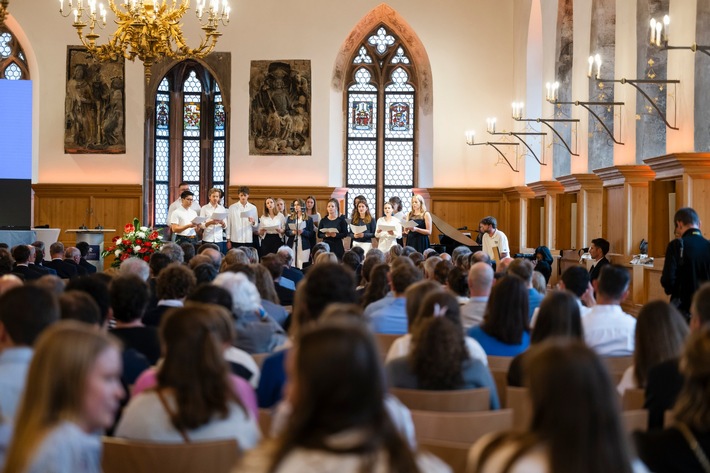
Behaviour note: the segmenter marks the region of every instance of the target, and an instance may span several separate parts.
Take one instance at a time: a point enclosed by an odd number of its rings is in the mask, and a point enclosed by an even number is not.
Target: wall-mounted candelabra
[[[558,101],[559,82],[555,82],[546,84],[546,100],[554,105],[569,105],[580,106],[586,109],[597,121],[610,137],[614,143],[622,145],[625,144],[616,138],[612,130],[606,125],[602,119],[591,107],[598,106],[608,107],[606,108],[617,106],[621,107],[626,103],[622,102],[590,101]],[[596,66],[596,77],[599,78],[602,63],[600,55],[595,56],[590,58],[588,75],[591,76],[594,66]]]
[[[540,123],[548,127],[572,156],[580,156],[577,152],[577,142],[575,141],[574,152],[570,145],[558,131],[554,128],[554,123],[567,123],[574,124],[575,128],[575,136],[577,136],[576,128],[580,121],[579,119],[565,118],[526,118],[522,117],[523,105],[521,102],[519,108],[513,107],[513,119],[519,122],[533,122]],[[558,89],[559,89],[559,82],[552,83],[546,84],[547,90],[546,98],[549,102],[552,93]]]
[[[544,161],[544,153],[542,160],[539,158],[533,149],[525,140],[525,136],[543,136],[543,144],[546,133],[538,132],[523,132],[509,131],[497,132],[495,127],[496,123],[496,118],[489,118],[487,121],[487,132],[492,135],[505,136],[511,136],[515,138],[527,148],[537,162],[541,165],[547,165]],[[514,119],[521,117],[524,106],[523,102],[514,102],[512,105]]]
[[[706,45],[698,45],[696,42],[689,46],[673,46],[669,44],[670,19],[669,15],[664,15],[661,21],[651,17],[650,24],[650,44],[665,50],[689,50],[693,52],[701,52],[709,56],[710,56],[710,46]]]
[[[499,148],[502,146],[519,146],[519,143],[515,142],[489,142],[489,141],[477,143],[475,141],[475,131],[470,130],[465,133],[466,139],[466,143],[470,146],[490,146],[495,149],[509,167],[515,172],[519,172],[519,169],[516,168],[519,167],[519,159],[516,151],[516,167],[514,167],[503,151]],[[495,119],[491,119],[493,120],[493,128],[495,125]]]
[[[597,64],[596,73],[593,78],[599,83],[610,82],[615,83],[628,84],[635,88],[640,93],[653,109],[655,109],[659,116],[664,122],[669,129],[678,130],[679,128],[675,126],[677,122],[677,107],[674,100],[674,108],[673,125],[670,124],[667,118],[667,114],[659,107],[654,99],[645,91],[640,86],[644,84],[651,84],[658,85],[662,91],[663,86],[671,84],[675,87],[680,83],[680,80],[674,79],[629,79],[625,78],[617,79],[601,79],[601,58],[598,53],[594,56],[589,56],[589,64],[588,77],[592,79],[593,65]]]

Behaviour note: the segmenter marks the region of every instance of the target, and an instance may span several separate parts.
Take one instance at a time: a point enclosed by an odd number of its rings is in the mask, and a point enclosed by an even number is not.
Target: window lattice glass
[[[179,181],[187,182],[198,203],[205,204],[200,197],[210,188],[216,186],[224,189],[227,176],[228,152],[224,143],[227,137],[228,119],[219,87],[215,79],[196,62],[188,60],[176,65],[159,83],[155,98],[154,184],[153,192],[155,205],[153,215],[155,225],[167,225],[167,209],[171,201],[177,197],[174,193]]]
[[[350,208],[355,196],[359,194],[367,195],[371,213],[381,214],[383,201],[395,196],[401,197],[405,213],[411,206],[411,190],[415,185],[415,174],[416,96],[413,64],[406,48],[397,37],[384,26],[379,26],[358,48],[353,57],[349,75],[352,81],[347,89],[348,108],[347,113],[346,185],[348,189],[347,202]]]
[[[25,57],[18,40],[8,29],[0,26],[0,79],[15,80],[29,80],[29,71]]]
[[[346,218],[350,218],[354,205],[354,198],[360,195],[365,196],[371,213],[375,219],[378,217],[375,213],[376,191],[375,187],[349,187],[349,191],[347,195],[345,214],[346,214]]]

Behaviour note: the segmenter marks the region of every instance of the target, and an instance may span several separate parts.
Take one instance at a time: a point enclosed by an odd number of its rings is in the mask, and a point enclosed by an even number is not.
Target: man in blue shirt
[[[509,266],[507,272],[509,274],[513,274],[519,277],[524,281],[528,288],[529,308],[528,306],[529,318],[532,319],[532,316],[535,310],[540,304],[544,296],[532,287],[532,277],[534,269],[532,263],[526,259],[515,259]]]
[[[413,264],[409,258],[405,257],[399,257],[388,275],[388,278],[393,295],[386,303],[382,305],[370,314],[370,323],[375,333],[392,334],[406,334],[408,330],[405,291],[412,284],[422,279],[422,274]]]

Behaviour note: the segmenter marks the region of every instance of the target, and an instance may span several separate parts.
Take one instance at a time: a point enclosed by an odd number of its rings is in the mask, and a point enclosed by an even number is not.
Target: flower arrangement
[[[102,258],[113,254],[116,258],[111,266],[114,267],[119,267],[121,262],[131,257],[142,258],[144,261],[149,262],[151,255],[160,249],[164,243],[159,231],[140,225],[138,218],[134,218],[133,223],[125,224],[123,236],[117,236],[113,238],[111,246],[102,252]]]

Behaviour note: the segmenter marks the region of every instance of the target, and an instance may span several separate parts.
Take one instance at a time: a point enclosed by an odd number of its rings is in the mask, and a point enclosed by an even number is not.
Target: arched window
[[[225,143],[228,127],[228,119],[218,82],[203,65],[194,61],[183,61],[171,69],[160,81],[155,97],[154,116],[154,140],[151,195],[147,195],[148,202],[152,202],[152,224],[158,226],[167,225],[168,206],[177,196],[171,194],[171,189],[176,189],[180,181],[188,182],[198,201],[203,205],[207,203],[207,192],[212,186],[227,191],[227,147]]]
[[[346,164],[347,209],[351,210],[354,197],[361,194],[366,196],[372,213],[381,214],[383,203],[395,194],[402,199],[406,212],[410,204],[411,189],[415,187],[416,125],[416,69],[404,44],[383,25],[379,25],[367,36],[353,56],[348,70],[349,84],[346,88],[348,110],[346,120],[347,137]]]
[[[29,80],[30,76],[25,55],[17,38],[5,27],[0,27],[0,79],[17,80]]]

